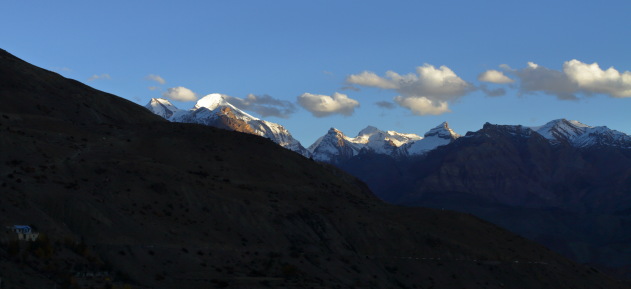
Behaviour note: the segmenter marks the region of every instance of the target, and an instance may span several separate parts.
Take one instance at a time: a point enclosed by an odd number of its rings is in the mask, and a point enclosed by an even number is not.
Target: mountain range
[[[441,145],[446,144],[459,137],[445,122],[427,132],[423,137],[413,134],[407,134],[394,131],[383,131],[373,126],[369,126],[359,132],[357,136],[352,139],[333,127],[323,136],[306,149],[281,125],[258,119],[229,103],[223,95],[215,93],[201,98],[191,110],[180,110],[165,99],[153,98],[145,107],[155,114],[173,122],[195,123],[262,136],[270,139],[281,146],[313,159],[333,163],[338,163],[363,151],[384,154],[392,156],[407,156],[423,154]]]
[[[628,135],[603,127],[591,127],[578,122],[559,119],[540,127],[531,128],[522,126],[485,124],[481,130],[469,133],[444,146],[439,147],[424,155],[411,158],[398,158],[376,154],[362,154],[338,164],[339,167],[365,181],[374,193],[382,199],[395,204],[451,209],[471,213],[543,244],[577,261],[609,269],[629,278],[631,273],[631,143]]]
[[[603,126],[593,127],[575,120],[557,119],[536,127],[485,124],[482,129],[462,136],[456,133],[444,122],[427,132],[423,137],[391,131],[383,131],[371,125],[359,132],[356,137],[350,137],[333,127],[305,150],[301,145],[294,145],[303,156],[335,165],[366,182],[376,195],[387,202],[409,206],[423,206],[452,209],[471,213],[539,242],[578,261],[591,264],[631,279],[631,234],[631,215],[631,194],[631,136]],[[237,127],[229,127],[177,117],[178,113],[167,100],[151,100],[165,104],[165,109],[147,107],[155,113],[173,121],[203,123],[218,127],[247,132]],[[236,108],[230,107],[240,115],[246,114]],[[190,111],[197,111],[199,104]]]
[[[447,210],[396,206],[379,201],[363,182],[331,165],[314,161],[282,148],[266,138],[196,124],[169,122],[133,103],[31,65],[0,49],[0,152],[0,173],[1,179],[0,222],[4,229],[28,226],[40,236],[33,242],[21,240],[13,230],[0,231],[0,277],[4,288],[448,288],[631,288],[628,283],[615,280],[599,270],[573,262],[531,241],[467,214]]]
[[[398,158],[423,155],[441,146],[451,143],[461,136],[449,127],[448,123],[444,122],[433,128],[421,137],[415,134],[392,131],[383,131],[373,126],[368,126],[359,132],[356,137],[350,137],[333,127],[306,149],[300,143],[291,136],[290,132],[281,125],[258,119],[229,103],[223,95],[215,93],[201,98],[191,110],[180,110],[165,99],[153,98],[145,107],[155,114],[174,122],[195,123],[262,136],[270,139],[281,146],[316,160],[337,164],[363,152],[382,154]],[[515,133],[527,134],[536,133],[544,137],[553,145],[566,144],[579,148],[585,148],[597,146],[606,146],[624,148],[631,148],[631,136],[603,126],[593,127],[575,120],[557,119],[537,127],[525,127],[518,125],[514,126]]]

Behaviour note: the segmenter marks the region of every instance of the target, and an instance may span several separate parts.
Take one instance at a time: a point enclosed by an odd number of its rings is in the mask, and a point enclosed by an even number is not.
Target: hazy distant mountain
[[[0,231],[0,264],[3,288],[150,288],[555,288],[630,288],[627,284],[619,282],[594,269],[576,264],[530,241],[466,214],[431,209],[394,206],[378,201],[357,179],[330,166],[315,162],[284,149],[265,138],[193,124],[168,122],[139,106],[27,64],[0,49],[0,152],[0,170],[2,193],[0,205],[0,223],[3,227],[28,224],[41,235],[37,242],[19,241],[16,233],[9,230]],[[85,97],[67,96],[68,91]]]
[[[177,108],[165,99],[159,99],[153,98],[145,107],[154,113],[174,122],[191,123],[195,123],[262,136],[270,139],[281,146],[301,154],[308,157],[309,153],[299,142],[293,138],[289,131],[281,125],[256,118],[250,115],[231,104],[220,94],[214,93],[201,98],[191,110],[182,110]]]

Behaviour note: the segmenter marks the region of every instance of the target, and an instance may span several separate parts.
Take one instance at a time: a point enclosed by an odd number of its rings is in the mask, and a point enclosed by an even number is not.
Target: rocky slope
[[[430,209],[397,207],[380,202],[357,180],[329,166],[313,162],[258,136],[237,133],[201,125],[166,122],[140,107],[31,66],[0,50],[0,67],[13,77],[0,79],[1,96],[6,105],[0,106],[0,151],[0,168],[3,196],[0,206],[0,223],[5,226],[28,224],[41,235],[39,241],[31,243],[16,240],[15,232],[5,231],[0,239],[0,272],[3,288],[102,288],[112,282],[115,287],[154,288],[425,288],[433,287],[465,288],[630,288],[594,269],[578,265],[534,243],[466,214]],[[76,99],[64,97],[67,86],[110,107],[77,112],[80,116],[61,114],[44,115],[38,110],[15,109],[37,105],[23,101],[37,95],[48,100],[50,112],[77,107]],[[41,80],[14,77],[13,67],[42,76]],[[31,92],[29,87],[50,87],[51,91],[43,95],[46,90]]]

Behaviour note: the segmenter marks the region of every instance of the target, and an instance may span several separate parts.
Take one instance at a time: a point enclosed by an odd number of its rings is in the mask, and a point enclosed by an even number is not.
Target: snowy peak
[[[553,143],[569,142],[572,143],[572,140],[584,134],[589,127],[586,125],[574,120],[570,121],[565,119],[559,119],[548,122],[544,125],[540,127],[534,127],[533,130],[540,134]]]
[[[449,126],[447,122],[444,122],[432,129],[426,133],[425,132],[424,138],[432,137],[436,137],[446,139],[455,139],[459,137],[460,137],[460,135],[456,133]]]
[[[316,160],[332,163],[337,163],[341,161],[346,160],[358,154],[360,147],[353,143],[350,138],[346,136],[340,131],[334,128],[330,128],[325,135],[321,137],[308,148],[311,154],[311,157]]]
[[[391,142],[396,148],[408,142],[421,139],[421,137],[415,134],[407,134],[399,133],[395,131],[383,131],[373,126],[368,126],[360,131],[357,136],[352,141],[356,143],[360,143],[369,144],[375,142],[384,142],[382,141]]]
[[[197,101],[196,105],[190,110],[194,111],[204,109],[217,112],[221,111],[225,111],[226,107],[234,113],[235,117],[242,120],[246,121],[259,120],[258,118],[252,116],[228,102],[227,96],[217,93],[213,93],[205,96]]]
[[[193,108],[189,110],[181,110],[177,109],[170,114],[166,113],[160,113],[163,111],[162,106],[166,107],[167,100],[156,100],[154,105],[154,99],[146,106],[153,112],[173,122],[194,123],[257,135],[268,138],[281,146],[306,156],[310,155],[308,151],[296,140],[292,136],[282,125],[258,119],[229,103],[227,96],[218,93],[214,93],[205,96],[197,101]]]
[[[447,144],[459,137],[445,122],[426,133],[424,138],[414,134],[406,134],[393,131],[384,131],[372,126],[368,126],[360,131],[355,138],[348,137],[338,130],[333,128],[328,131],[327,134],[317,140],[309,149],[314,159],[334,163],[338,163],[360,153],[366,153],[370,152],[379,154],[383,154],[395,157],[404,157],[411,154],[422,154],[441,145]]]
[[[213,93],[205,96],[198,100],[192,110],[196,110],[201,108],[205,108],[212,111],[222,106],[227,106],[231,107],[234,106],[230,104],[226,99],[224,95],[217,93]]]
[[[397,148],[409,142],[421,139],[420,136],[413,134],[404,134],[393,131],[383,131],[373,126],[369,126],[360,131],[356,137],[349,140],[352,142],[369,151],[383,154],[396,155]]]
[[[363,136],[367,136],[369,137],[375,134],[377,134],[384,133],[384,132],[373,126],[369,126],[371,125],[368,126],[360,131],[357,136],[358,137]]]
[[[611,146],[625,148],[631,148],[631,136],[625,134],[616,130],[612,130],[604,126],[593,127],[574,120],[558,119],[549,122],[542,126],[531,128],[554,144],[567,143],[576,147],[582,148],[600,145],[603,146]]]
[[[409,134],[401,133],[394,131],[387,131],[390,137],[390,140],[398,147],[399,147],[407,143],[408,143],[422,139],[423,137],[420,136],[416,134]]]
[[[460,137],[460,135],[450,128],[447,122],[444,122],[425,133],[423,138],[415,141],[408,144],[402,148],[408,155],[421,155],[426,153],[440,146],[448,144]]]
[[[332,127],[327,131],[327,135],[329,135],[339,137],[346,137],[340,130],[336,130],[338,129]]]
[[[160,98],[152,98],[148,104],[144,106],[155,114],[160,116],[168,120],[172,115],[176,113],[180,110],[168,101],[168,100]]]

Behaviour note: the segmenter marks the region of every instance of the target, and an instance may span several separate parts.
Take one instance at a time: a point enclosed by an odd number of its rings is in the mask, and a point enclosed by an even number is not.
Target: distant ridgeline
[[[10,235],[12,235],[12,232],[16,234],[17,235],[17,239],[23,241],[36,241],[39,235],[39,232],[34,232],[30,226],[26,225],[12,225],[10,226],[6,226],[6,230],[5,232]]]

